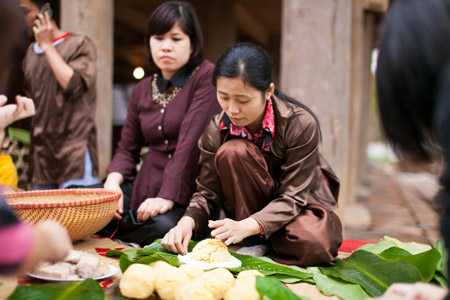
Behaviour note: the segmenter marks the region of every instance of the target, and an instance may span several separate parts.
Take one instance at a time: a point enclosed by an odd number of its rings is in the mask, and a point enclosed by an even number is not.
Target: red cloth
[[[338,251],[341,252],[349,253],[353,252],[362,246],[369,243],[374,244],[377,242],[371,241],[352,240],[344,240],[342,243],[342,244]]]

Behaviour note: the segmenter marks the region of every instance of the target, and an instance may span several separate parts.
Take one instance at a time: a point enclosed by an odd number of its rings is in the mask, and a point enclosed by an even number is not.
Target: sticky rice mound
[[[213,263],[227,261],[231,261],[232,257],[228,251],[227,247],[221,240],[213,239],[205,239],[197,244],[193,249],[191,259],[199,261],[204,261],[208,263]]]
[[[183,256],[178,254],[178,258],[180,262],[194,266],[206,270],[220,267],[229,268],[239,268],[242,264],[240,260],[234,257],[228,252],[228,248],[222,241],[214,239],[205,239],[197,244],[194,248],[193,251]]]

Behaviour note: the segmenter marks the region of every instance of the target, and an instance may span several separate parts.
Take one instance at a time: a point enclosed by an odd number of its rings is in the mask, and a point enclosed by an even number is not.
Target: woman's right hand
[[[120,187],[124,179],[122,175],[120,173],[114,172],[109,174],[108,174],[107,178],[104,184],[104,189],[115,191],[119,192],[121,196],[120,197],[118,201],[118,208],[115,214],[114,218],[120,220],[122,219],[121,215],[123,212],[123,193]]]
[[[161,242],[161,244],[165,249],[174,253],[179,253],[183,255],[187,254],[189,242],[191,239],[195,225],[195,220],[191,217],[185,216],[180,219],[177,225],[170,230],[164,237]]]

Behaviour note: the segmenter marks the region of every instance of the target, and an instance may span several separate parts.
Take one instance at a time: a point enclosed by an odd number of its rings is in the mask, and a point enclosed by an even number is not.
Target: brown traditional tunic
[[[26,95],[34,100],[36,107],[36,113],[32,120],[32,146],[30,156],[30,170],[32,183],[40,185],[57,184],[84,176],[85,158],[86,149],[89,149],[93,165],[93,172],[96,177],[98,172],[97,142],[95,120],[96,92],[96,50],[92,41],[87,37],[71,33],[67,38],[55,47],[58,52],[74,71],[74,73],[65,91],[59,84],[43,53],[39,54],[34,51],[34,43],[29,47],[23,64],[25,76],[25,87]]]
[[[179,92],[166,107],[152,100],[151,77],[141,80],[134,89],[130,97],[125,124],[122,130],[121,138],[113,160],[107,168],[107,173],[118,172],[123,175],[126,180],[134,180],[134,184],[131,199],[131,208],[136,209],[148,197],[160,197],[171,200],[184,207],[188,205],[190,199],[195,189],[195,179],[198,174],[198,164],[199,151],[197,144],[198,139],[203,132],[210,119],[219,109],[216,94],[216,90],[212,83],[212,72],[215,65],[205,60],[196,72],[183,86]],[[149,144],[149,150],[145,157],[138,173],[136,175],[136,165],[139,161],[141,148],[146,140]]]
[[[195,237],[200,237],[207,233],[207,220],[216,218],[222,207],[226,216],[239,221],[251,216],[261,225],[265,239],[270,239],[275,253],[274,258],[285,263],[302,265],[325,264],[332,264],[342,239],[341,225],[338,218],[334,213],[337,201],[337,193],[331,193],[339,184],[333,172],[319,152],[320,130],[314,118],[303,108],[274,98],[273,103],[275,118],[275,132],[273,143],[268,146],[268,151],[262,151],[252,142],[240,137],[233,136],[228,132],[224,134],[219,130],[224,118],[224,112],[215,116],[205,131],[199,142],[201,153],[200,159],[201,171],[198,181],[198,187],[184,216],[191,216],[196,222]]]

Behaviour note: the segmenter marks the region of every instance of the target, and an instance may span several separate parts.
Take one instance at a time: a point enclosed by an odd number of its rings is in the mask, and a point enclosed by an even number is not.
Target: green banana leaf
[[[436,272],[434,276],[433,281],[434,281],[443,287],[448,288],[448,276],[447,269],[448,253],[445,247],[444,243],[442,239],[440,239],[435,243],[433,247],[437,249],[440,252],[441,256],[436,268]]]
[[[256,288],[261,297],[264,297],[271,300],[311,300],[308,298],[303,296],[299,296],[295,294],[288,288],[282,284],[282,283],[275,279],[267,277],[263,277],[257,276],[256,279]]]
[[[231,252],[231,254],[237,258],[242,262],[242,266],[239,268],[228,269],[234,273],[238,273],[245,270],[257,270],[266,276],[278,277],[284,281],[288,280],[290,284],[291,283],[302,281],[313,283],[312,275],[303,271],[287,266],[280,265],[274,262],[270,262],[265,258],[254,257],[246,255],[242,255]]]
[[[357,250],[349,257],[345,259],[337,259],[335,265],[330,267],[319,267],[320,271],[325,275],[340,278],[345,281],[361,285],[368,294],[373,297],[382,295],[387,288],[393,283],[398,282],[407,282],[411,283],[421,281],[421,275],[417,268],[404,261],[392,262],[386,261],[374,254],[363,250]]]
[[[105,300],[105,294],[98,282],[92,279],[87,279],[81,282],[65,283],[56,283],[39,285],[23,286],[19,285],[11,295],[6,299],[11,300],[21,300],[25,299],[30,300],[83,300],[87,299],[92,300]]]
[[[448,277],[447,269],[448,253],[445,247],[444,243],[442,239],[441,239],[436,242],[435,243],[433,247],[438,250],[441,255],[441,258],[438,263],[436,268],[443,276]]]
[[[343,300],[362,300],[366,299],[371,298],[360,285],[346,281],[342,280],[342,279],[324,275],[320,273],[314,273],[313,276],[316,285],[320,292],[328,296],[336,296]]]
[[[301,281],[313,283],[312,274],[308,274],[297,267],[292,267],[280,265],[266,257],[258,258],[246,255],[242,255],[231,252],[230,253],[242,262],[242,266],[239,268],[230,268],[229,270],[234,273],[238,273],[244,270],[254,269],[259,271],[266,276],[270,276],[289,283],[293,283]],[[123,273],[130,265],[135,263],[148,264],[158,260],[162,260],[172,265],[176,266],[180,265],[177,255],[166,250],[160,245],[161,239],[157,239],[151,244],[146,246],[142,249],[129,249],[121,251],[117,250],[110,250],[105,254],[109,257],[116,257],[120,256],[119,263],[120,267]],[[192,251],[197,242],[191,241],[187,250]]]
[[[385,260],[392,262],[404,261],[417,268],[420,273],[422,281],[426,282],[430,281],[433,277],[435,273],[437,264],[442,256],[436,248],[431,248],[430,250],[414,255],[405,250],[400,248],[393,247],[386,250],[378,255]]]
[[[430,282],[433,282],[445,288],[448,288],[448,282],[447,278],[440,273],[441,272],[436,272],[434,276],[432,281]]]
[[[412,242],[406,243],[401,241],[397,239],[385,236],[376,244],[367,244],[360,247],[356,250],[364,250],[376,254],[378,254],[392,247],[395,247],[404,249],[413,255],[430,250],[432,247],[429,245]]]

